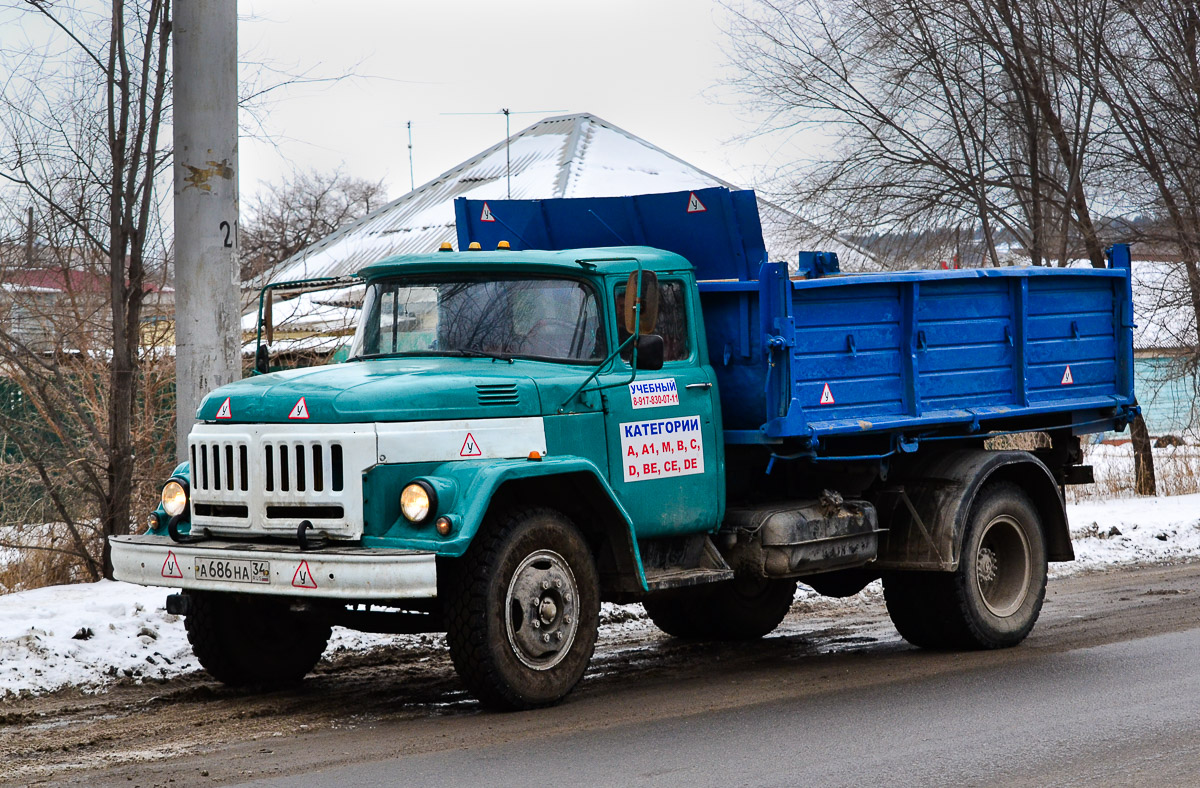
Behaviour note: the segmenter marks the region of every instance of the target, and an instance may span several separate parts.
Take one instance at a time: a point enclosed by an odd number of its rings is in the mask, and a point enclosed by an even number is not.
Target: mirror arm
[[[637,377],[637,340],[640,335],[642,273],[642,265],[639,259],[635,259],[637,266],[637,279],[636,298],[634,306],[635,314],[635,321],[634,330],[627,339],[618,346],[562,403],[557,409],[557,413],[561,414],[569,403],[585,389],[620,353],[627,346],[632,342],[633,346],[630,359],[631,369],[631,375],[628,381],[603,385],[596,387],[595,391],[630,385]]]
[[[318,277],[300,280],[271,283],[263,286],[260,290],[258,305],[255,345],[255,351],[257,355],[257,348],[262,345],[265,301],[275,289],[284,288],[291,288],[319,290],[330,289],[343,285],[349,285],[362,281],[360,277],[355,274],[332,277]],[[273,315],[266,315],[273,323]],[[255,369],[251,374],[261,374]]]
[[[561,414],[569,403],[578,395],[635,339],[635,335],[631,335],[601,362],[596,368],[562,403],[557,409],[557,413]],[[604,389],[625,386],[632,382],[636,377],[636,367],[632,372],[631,377],[626,381],[601,385],[591,390],[599,391]],[[633,350],[636,354],[636,344]]]

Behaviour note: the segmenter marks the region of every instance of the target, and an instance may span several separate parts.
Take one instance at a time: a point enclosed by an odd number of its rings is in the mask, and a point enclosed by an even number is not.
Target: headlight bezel
[[[173,477],[162,485],[160,492],[160,503],[165,513],[172,518],[182,515],[186,515],[190,510],[190,486],[186,480],[178,477]],[[169,502],[167,495],[168,491],[172,486],[177,487],[182,495],[183,506],[174,511],[172,510],[179,498],[173,494]]]
[[[437,514],[438,504],[437,492],[433,485],[424,479],[414,479],[403,487],[400,496],[400,507],[401,515],[409,522],[418,525],[423,525],[432,521]],[[423,512],[419,511],[423,506],[417,502],[417,510],[410,514],[410,504],[405,501],[409,491],[420,491],[424,497]],[[412,516],[419,513],[419,517]]]

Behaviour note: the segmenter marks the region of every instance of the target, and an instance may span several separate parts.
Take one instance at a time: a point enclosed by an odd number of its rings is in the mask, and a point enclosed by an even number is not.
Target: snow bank
[[[1076,562],[1051,565],[1051,576],[1060,576],[1091,568],[1123,564],[1164,562],[1200,556],[1200,493],[1167,497],[1116,499],[1068,505],[1068,511],[1073,543],[1077,558]]]
[[[186,638],[182,619],[164,612],[164,599],[171,591],[165,588],[148,588],[104,580],[99,583],[52,587],[0,596],[0,698],[43,693],[71,686],[94,692],[118,680],[141,682],[162,680],[199,669]],[[1077,562],[1051,565],[1052,577],[1123,564],[1163,562],[1200,557],[1200,494],[1144,499],[1119,499],[1068,506]],[[431,636],[394,636],[359,633],[336,628],[327,654],[365,650],[387,644],[404,647],[407,642],[429,646]],[[603,605],[602,627],[649,627],[641,607]],[[864,598],[843,601],[851,606],[879,598],[878,588],[867,588]],[[797,599],[803,601],[814,596],[803,585]]]
[[[167,614],[164,608],[165,590],[108,581],[96,583],[50,587],[0,596],[0,696],[50,691],[68,685],[98,687],[122,677],[163,678],[198,669],[179,617]]]

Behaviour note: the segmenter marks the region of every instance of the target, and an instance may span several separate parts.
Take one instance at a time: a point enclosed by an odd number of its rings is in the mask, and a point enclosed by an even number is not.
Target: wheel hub
[[[553,667],[566,657],[575,638],[578,627],[578,591],[574,575],[565,559],[557,553],[549,550],[539,550],[526,557],[514,571],[507,590],[505,610],[508,641],[516,657],[524,664],[536,670],[546,670]]]
[[[1028,539],[1021,525],[1012,517],[1006,514],[994,518],[983,530],[976,555],[975,575],[980,596],[988,610],[997,617],[1007,617],[1017,613],[1028,596],[1032,570],[1032,554]]]
[[[990,583],[994,581],[997,573],[997,564],[995,552],[988,548],[982,548],[979,553],[978,568],[979,577],[981,583]]]

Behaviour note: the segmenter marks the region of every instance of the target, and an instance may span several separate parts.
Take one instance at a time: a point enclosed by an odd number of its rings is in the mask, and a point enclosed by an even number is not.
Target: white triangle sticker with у
[[[226,398],[226,399],[219,408],[216,414],[216,419],[232,419],[231,404],[231,398]]]
[[[694,192],[689,193],[689,199],[687,209],[687,213],[693,213],[706,212],[706,208],[702,203]]]
[[[829,404],[836,404],[828,383],[826,383],[820,398],[820,404],[824,405]]]
[[[1061,385],[1072,385],[1074,382],[1071,370],[1069,364],[1066,369],[1062,378]]]
[[[309,419],[309,414],[306,403],[305,398],[301,397],[291,411],[288,417],[290,419]]]
[[[496,221],[487,203],[484,202],[481,213],[480,222],[492,222]]]

